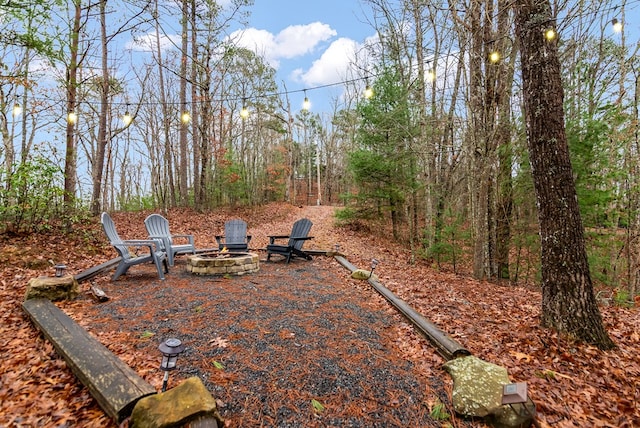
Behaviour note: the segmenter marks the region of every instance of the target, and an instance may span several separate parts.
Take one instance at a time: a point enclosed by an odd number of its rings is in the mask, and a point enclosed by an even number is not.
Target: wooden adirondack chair
[[[223,250],[225,248],[229,251],[247,251],[251,239],[251,235],[247,235],[247,223],[240,219],[232,219],[225,222],[224,235],[216,235],[215,238],[219,246],[219,250]]]
[[[101,222],[104,230],[111,244],[119,255],[121,259],[111,280],[115,280],[120,276],[126,273],[130,267],[138,264],[151,262],[155,264],[160,279],[164,280],[164,273],[168,273],[167,258],[167,254],[162,248],[162,244],[160,240],[146,239],[148,240],[122,240],[117,233],[114,222],[108,213],[103,212],[101,216]],[[146,249],[142,255],[137,253],[143,248],[149,249],[147,254]],[[130,251],[131,247],[136,249],[133,255]]]
[[[144,221],[144,223],[150,239],[158,239],[162,241],[162,247],[167,254],[169,266],[174,266],[175,258],[176,255],[189,253],[194,255],[195,251],[194,239],[193,235],[187,234],[179,234],[173,235],[170,233],[168,220],[159,214],[150,214]],[[174,237],[187,242],[180,244],[175,244]]]
[[[286,263],[289,263],[292,258],[299,257],[309,260],[312,259],[311,255],[303,251],[302,247],[305,241],[314,238],[308,235],[312,226],[312,222],[308,219],[304,218],[296,221],[293,225],[292,230],[290,235],[277,235],[269,236],[270,243],[267,246],[267,261],[269,261],[272,254],[276,254],[284,256],[286,259]],[[274,242],[279,239],[288,239],[287,245],[279,245]]]

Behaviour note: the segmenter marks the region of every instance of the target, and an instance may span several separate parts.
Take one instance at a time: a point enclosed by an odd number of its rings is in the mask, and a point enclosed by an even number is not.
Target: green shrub
[[[48,157],[37,155],[15,166],[9,178],[5,170],[0,175],[0,181],[5,184],[0,189],[0,222],[1,226],[0,233],[20,233],[45,231],[51,228],[51,221],[57,219],[62,212],[63,192],[63,173]]]

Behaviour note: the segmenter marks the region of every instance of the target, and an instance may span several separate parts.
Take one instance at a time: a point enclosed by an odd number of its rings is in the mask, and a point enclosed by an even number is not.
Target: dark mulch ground
[[[312,261],[297,260],[287,265],[282,262],[266,262],[262,253],[260,272],[239,277],[217,277],[195,276],[185,271],[183,257],[172,270],[170,280],[160,281],[155,278],[152,267],[131,269],[125,279],[103,284],[103,288],[111,300],[105,303],[94,303],[89,296],[70,304],[67,310],[81,312],[80,324],[93,320],[86,328],[99,337],[119,331],[117,350],[132,344],[137,352],[159,361],[158,344],[170,337],[180,338],[188,348],[179,358],[179,370],[171,375],[170,386],[189,376],[198,376],[217,400],[226,425],[234,427],[417,427],[442,426],[429,416],[426,393],[432,390],[428,380],[397,349],[395,328],[399,316],[381,304],[380,297],[349,277],[349,272],[331,258],[317,257]],[[162,372],[137,368],[152,383],[160,383]],[[313,399],[322,404],[323,411],[313,406]]]
[[[110,294],[111,302],[99,304],[86,295],[72,302],[58,304],[159,391],[162,384],[157,345],[168,336],[177,336],[188,346],[169,382],[170,388],[189,376],[200,375],[217,399],[229,427],[293,426],[402,426],[483,427],[482,421],[468,422],[455,415],[450,404],[452,381],[442,368],[443,358],[365,282],[349,278],[348,271],[330,258],[318,257],[309,262],[263,264],[259,273],[240,278],[203,278],[186,276],[183,257],[162,283],[151,266],[136,266],[115,283],[110,280],[111,271],[91,280]],[[608,352],[562,337],[540,326],[540,290],[533,283],[495,284],[440,269],[427,260],[415,259],[406,246],[390,241],[391,230],[380,222],[357,222],[345,227],[334,223],[334,207],[298,207],[277,203],[259,207],[219,209],[204,214],[184,209],[165,212],[174,233],[194,233],[197,248],[211,248],[226,219],[237,217],[247,219],[254,249],[266,248],[269,234],[288,234],[294,221],[305,216],[313,221],[312,239],[304,248],[327,250],[339,243],[349,262],[365,270],[374,256],[380,263],[375,271],[385,286],[478,357],[506,368],[512,381],[525,382],[537,407],[539,426],[551,428],[640,426],[640,366],[638,362],[640,309],[604,304],[600,307],[608,331],[619,347]],[[20,308],[29,278],[52,274],[51,263],[63,262],[74,275],[116,257],[96,218],[76,227],[71,234],[48,233],[0,237],[0,427],[23,428],[111,427],[115,426]],[[112,213],[122,238],[146,237],[143,222],[148,212]],[[430,421],[426,413],[442,408],[451,415],[450,420]],[[322,413],[313,409],[312,399],[326,407]]]

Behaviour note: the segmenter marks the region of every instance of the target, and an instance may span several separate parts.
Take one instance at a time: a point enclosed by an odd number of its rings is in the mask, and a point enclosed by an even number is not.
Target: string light
[[[132,123],[133,119],[128,110],[127,110],[124,115],[122,119],[125,126],[129,126]]]
[[[430,83],[434,81],[436,76],[435,77],[435,73],[432,69],[428,69],[426,73],[426,78],[427,82],[431,82]]]
[[[304,91],[305,95],[305,96],[302,107],[305,110],[309,110],[311,106],[311,104],[306,94],[306,90]]]
[[[20,116],[22,113],[22,108],[20,104],[15,104],[13,108],[13,112],[12,113],[14,117]]]
[[[621,21],[618,21],[618,19],[614,18],[611,22],[613,30],[615,33],[619,33],[622,31],[623,27],[623,25]]]
[[[499,62],[501,58],[501,57],[500,53],[496,51],[492,51],[489,55],[489,61],[494,64]]]
[[[78,117],[76,113],[74,111],[70,111],[68,114],[67,119],[68,123],[72,125],[75,125],[77,122]]]
[[[364,96],[366,99],[370,99],[373,95],[373,90],[370,86],[368,80],[368,78],[366,78],[366,86],[364,92]]]
[[[188,111],[184,111],[181,116],[181,121],[183,124],[187,124],[190,122],[191,118],[190,114]]]
[[[552,41],[556,39],[557,35],[557,34],[553,28],[549,28],[545,30],[544,36],[547,41]]]
[[[246,119],[249,115],[249,112],[247,108],[246,107],[246,98],[243,98],[243,103],[241,111],[240,110],[240,115],[242,119]]]

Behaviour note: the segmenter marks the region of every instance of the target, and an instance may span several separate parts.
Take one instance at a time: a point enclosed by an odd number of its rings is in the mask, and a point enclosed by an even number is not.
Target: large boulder
[[[469,417],[485,418],[488,423],[495,427],[506,428],[526,427],[530,426],[535,412],[535,407],[529,399],[525,404],[502,405],[503,386],[511,383],[506,369],[491,363],[486,362],[474,356],[466,356],[451,360],[444,364],[444,368],[449,372],[453,379],[454,385],[452,396],[453,407],[457,413]]]
[[[68,275],[60,277],[47,277],[43,276],[36,278],[34,278],[29,281],[25,295],[25,301],[30,299],[39,298],[44,298],[53,301],[72,299],[78,296],[79,292],[79,285],[75,278],[71,275]]]
[[[217,409],[215,400],[198,377],[191,377],[176,387],[165,392],[148,396],[141,399],[136,403],[131,416],[131,428],[159,428],[180,427],[206,416],[211,421],[210,427],[217,427],[220,420]]]

